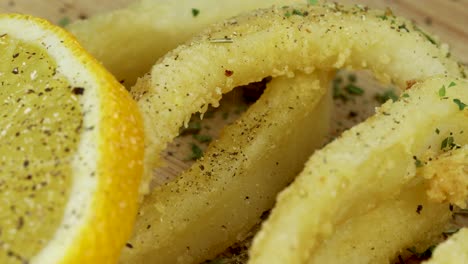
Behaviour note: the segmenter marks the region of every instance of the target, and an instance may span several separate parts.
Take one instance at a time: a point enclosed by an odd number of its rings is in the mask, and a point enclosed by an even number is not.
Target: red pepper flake
[[[233,75],[234,72],[230,70],[225,70],[225,76],[229,77]]]
[[[411,89],[413,85],[417,83],[417,81],[415,80],[410,80],[406,81],[406,90]]]
[[[418,205],[416,211],[417,214],[420,214],[423,208],[423,206],[422,205]]]

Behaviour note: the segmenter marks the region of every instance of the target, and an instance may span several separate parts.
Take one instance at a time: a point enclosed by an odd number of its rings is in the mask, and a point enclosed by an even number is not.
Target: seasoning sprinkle
[[[212,43],[233,43],[233,40],[231,38],[225,37],[224,38],[210,39],[209,41]]]
[[[357,86],[352,84],[347,84],[349,85],[345,86],[345,90],[350,94],[355,95],[360,95],[364,94],[364,90],[361,88]]]
[[[381,16],[376,16],[379,18],[383,20],[387,20],[388,19],[386,15],[379,15]]]
[[[403,25],[399,25],[398,28],[400,30],[404,30],[409,33],[410,32],[408,28],[407,29],[406,24],[401,24]]]
[[[393,89],[390,89],[381,94],[377,94],[375,97],[376,100],[380,103],[384,103],[389,100],[391,100],[394,102],[398,100],[398,96],[397,95]]]
[[[192,153],[190,157],[191,160],[196,160],[202,157],[203,157],[203,150],[197,145],[193,143],[191,147]]]
[[[441,150],[451,149],[455,147],[457,145],[454,142],[454,138],[451,136],[450,136],[446,138],[442,141],[441,146]]]
[[[357,76],[354,74],[349,74],[348,77],[349,82],[354,83],[357,81]]]
[[[306,12],[301,12],[300,10],[296,9],[294,9],[292,13],[294,15],[302,16],[306,16],[309,14]]]
[[[415,165],[418,169],[419,168],[423,166],[423,163],[415,156],[413,156],[413,158],[415,161]]]
[[[225,70],[225,76],[228,77],[232,76],[234,72],[230,70]]]
[[[72,89],[72,93],[76,95],[83,95],[85,89],[82,87],[75,87]]]
[[[462,111],[463,110],[464,110],[467,105],[460,100],[461,99],[453,99],[453,102],[460,108],[458,109]]]
[[[196,134],[198,135],[193,135],[193,138],[200,142],[201,143],[205,143],[210,142],[212,141],[212,137],[209,135],[200,135]]]
[[[432,255],[432,253],[435,248],[435,246],[433,245],[429,247],[424,251],[422,252],[418,252],[415,247],[407,248],[406,250],[413,254],[415,257],[422,260],[423,259],[427,259],[431,257]]]
[[[417,214],[420,214],[423,208],[423,206],[422,205],[418,205],[416,211]]]
[[[197,17],[199,15],[200,11],[199,9],[193,8],[191,9],[192,15],[193,17]]]
[[[437,42],[429,35],[423,31],[419,28],[415,26],[414,25],[414,29],[423,35],[428,41],[437,46],[438,46]]]
[[[446,94],[446,89],[444,84],[439,90],[438,92],[439,96],[440,97],[444,97]]]
[[[69,18],[68,17],[64,17],[58,21],[58,25],[62,27],[68,26],[67,25],[71,22]]]

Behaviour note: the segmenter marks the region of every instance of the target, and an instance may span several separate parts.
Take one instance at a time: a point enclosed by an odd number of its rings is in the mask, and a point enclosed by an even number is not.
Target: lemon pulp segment
[[[56,63],[48,54],[44,47],[18,40],[0,32],[0,111],[0,259],[0,263],[24,263],[37,254],[52,238],[61,222],[69,195],[72,179],[72,159],[77,150],[82,130],[91,128],[83,128],[82,112],[78,99],[84,92],[83,88],[70,86],[68,80],[56,70]]]

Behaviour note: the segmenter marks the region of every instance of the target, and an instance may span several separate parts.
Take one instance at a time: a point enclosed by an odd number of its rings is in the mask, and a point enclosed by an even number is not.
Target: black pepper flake
[[[25,168],[29,166],[29,160],[25,160],[23,163],[23,165]]]
[[[82,87],[75,87],[72,89],[72,93],[76,95],[82,95],[84,94],[84,90],[86,90]]]
[[[132,244],[130,243],[126,243],[126,247],[132,249],[134,248]]]
[[[13,74],[18,74],[19,72],[18,67],[15,67],[12,71]]]
[[[19,56],[19,53],[16,53],[11,57],[16,58]]]
[[[418,205],[416,211],[417,214],[420,214],[423,208],[423,206],[422,205]]]
[[[224,72],[225,76],[229,77],[233,75],[234,72],[230,70],[225,70],[225,74]]]
[[[19,217],[17,225],[17,230],[23,229],[22,228],[24,225],[24,219],[23,217]]]
[[[358,116],[358,113],[354,111],[350,111],[348,114],[349,119],[350,118],[353,118]]]
[[[266,220],[270,214],[270,210],[266,210],[268,211],[265,211],[261,214],[260,219],[262,220]]]

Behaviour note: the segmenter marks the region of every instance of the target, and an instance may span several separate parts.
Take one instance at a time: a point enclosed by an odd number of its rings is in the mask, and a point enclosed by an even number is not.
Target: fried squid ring
[[[249,263],[305,263],[313,257],[316,250],[323,241],[331,237],[338,226],[349,219],[364,214],[381,202],[393,197],[397,197],[403,189],[415,180],[424,179],[424,166],[429,166],[437,157],[444,156],[446,151],[468,143],[468,136],[465,132],[468,128],[468,110],[463,102],[468,102],[468,81],[464,79],[438,77],[416,84],[397,102],[384,104],[375,116],[345,132],[341,137],[313,155],[293,184],[280,194],[271,215],[255,238]],[[446,178],[458,177],[458,173],[449,173]],[[461,164],[467,164],[465,155]],[[443,174],[444,170],[437,173]]]
[[[411,254],[407,249],[413,249],[417,252],[423,252],[440,240],[441,234],[451,228],[452,212],[448,203],[439,203],[431,200],[425,193],[427,187],[424,181],[418,180],[413,186],[407,187],[394,199],[389,199],[379,203],[368,212],[361,215],[356,215],[337,226],[332,236],[322,242],[314,252],[313,256],[307,263],[359,264],[364,263],[392,263],[400,257],[407,257]]]
[[[428,191],[429,196],[438,201],[449,201],[464,208],[466,207],[466,200],[468,188],[468,144],[461,148],[448,152],[439,159],[435,160],[427,170],[427,178],[431,180],[431,185]],[[468,228],[463,228],[446,241],[437,246],[431,259],[423,263],[428,264],[457,263],[468,263],[468,253],[466,249],[468,245]]]
[[[272,80],[258,101],[234,124],[225,128],[219,140],[212,143],[201,160],[197,161],[194,165],[175,180],[155,189],[145,199],[140,209],[133,237],[128,242],[133,246],[124,250],[121,259],[121,263],[144,263],[149,259],[158,263],[199,263],[213,257],[222,252],[231,245],[243,239],[252,228],[261,221],[262,214],[273,207],[276,195],[289,184],[302,169],[305,162],[312,152],[323,145],[329,132],[331,96],[326,88],[331,78],[330,74],[322,73],[313,75],[298,74],[293,78],[281,77]]]
[[[460,230],[446,241],[440,244],[435,250],[431,259],[422,263],[427,264],[443,264],[464,263],[468,263],[468,254],[467,250],[468,240],[468,228],[463,228]]]
[[[446,45],[434,43],[433,39],[423,33],[409,21],[378,11],[358,7],[346,8],[337,4],[327,4],[318,6],[300,5],[288,7],[265,9],[232,19],[211,28],[203,34],[168,54],[154,66],[150,74],[139,80],[131,90],[134,97],[138,102],[145,119],[147,141],[145,174],[150,177],[152,169],[158,164],[159,154],[177,134],[181,125],[188,122],[192,113],[206,110],[209,104],[217,106],[222,95],[237,86],[260,80],[266,76],[278,76],[291,74],[296,71],[312,72],[316,69],[331,71],[341,67],[364,68],[371,69],[379,79],[394,82],[403,88],[413,81],[437,74],[448,74],[459,76],[465,74],[461,66],[449,58]]]
[[[89,19],[70,24],[67,29],[75,35],[84,48],[104,64],[125,86],[129,87],[134,84],[138,77],[148,72],[156,61],[167,52],[181,44],[213,23],[218,22],[238,14],[260,8],[265,8],[274,5],[279,6],[302,2],[304,0],[265,0],[259,1],[243,0],[231,1],[209,0],[155,0],[140,0],[125,8],[96,16]]]

